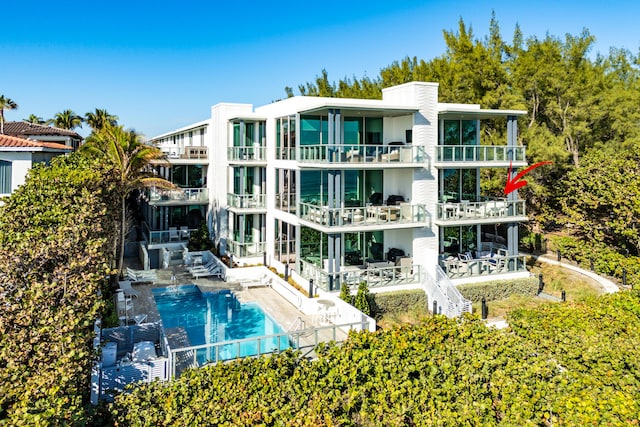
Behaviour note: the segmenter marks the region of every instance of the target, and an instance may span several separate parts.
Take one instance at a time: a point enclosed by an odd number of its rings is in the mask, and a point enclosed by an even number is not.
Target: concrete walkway
[[[586,276],[594,280],[599,283],[606,293],[614,293],[619,291],[620,287],[616,284],[610,280],[598,275],[594,272],[587,270],[581,268],[571,264],[566,263],[551,259],[545,256],[536,256],[531,255],[535,259],[542,262],[554,265],[558,265],[562,267],[573,271]]]

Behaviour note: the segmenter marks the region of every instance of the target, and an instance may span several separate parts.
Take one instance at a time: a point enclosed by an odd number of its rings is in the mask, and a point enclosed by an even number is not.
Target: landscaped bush
[[[415,289],[417,290],[399,291],[370,294],[368,298],[372,316],[379,320],[383,315],[390,314],[406,313],[418,309],[426,310],[428,303],[427,296],[423,290]]]
[[[460,285],[457,288],[465,298],[475,302],[480,302],[484,296],[486,301],[490,301],[506,299],[511,295],[518,294],[520,295],[533,296],[537,295],[538,287],[538,279],[534,277],[529,278],[506,280],[500,280]]]
[[[511,319],[515,332],[489,329],[474,315],[458,321],[439,316],[424,318],[421,324],[380,331],[353,333],[341,347],[320,345],[317,360],[309,361],[290,352],[279,356],[255,358],[188,371],[173,383],[142,385],[131,393],[118,396],[111,410],[117,425],[315,425],[425,425],[509,425],[636,425],[640,411],[640,359],[636,356],[640,341],[640,298],[634,292],[602,296],[588,304],[556,304],[530,310],[519,310]]]

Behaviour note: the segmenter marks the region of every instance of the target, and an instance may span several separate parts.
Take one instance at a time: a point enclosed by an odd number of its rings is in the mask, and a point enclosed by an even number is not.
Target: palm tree
[[[121,126],[106,125],[103,129],[89,136],[81,152],[103,160],[114,172],[119,190],[119,194],[121,214],[120,235],[117,239],[120,244],[120,248],[117,268],[121,273],[123,268],[127,218],[127,210],[126,199],[134,190],[151,187],[157,187],[167,189],[176,189],[175,185],[149,171],[149,167],[153,161],[164,161],[165,155],[156,147],[147,145],[142,142],[142,137],[133,130],[126,130]]]
[[[22,119],[26,122],[34,124],[45,124],[45,120],[41,117],[34,114],[31,114],[28,118],[24,119]]]
[[[4,134],[4,110],[7,109],[5,110],[17,109],[18,105],[12,100],[10,98],[6,98],[4,95],[0,95],[0,134]]]
[[[82,127],[82,123],[83,121],[82,117],[77,115],[74,111],[68,109],[61,112],[55,114],[54,119],[49,119],[46,123],[58,128],[69,130],[73,130],[77,127]]]
[[[107,124],[113,126],[117,125],[118,116],[108,113],[106,109],[100,109],[96,108],[94,112],[90,112],[86,113],[84,121],[93,129],[93,132],[97,132],[103,129]]]

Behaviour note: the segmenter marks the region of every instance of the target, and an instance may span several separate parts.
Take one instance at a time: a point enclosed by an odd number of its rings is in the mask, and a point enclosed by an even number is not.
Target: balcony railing
[[[227,240],[227,251],[235,257],[253,257],[262,256],[266,249],[266,242],[239,242],[232,240]]]
[[[431,226],[430,216],[427,211],[425,205],[419,204],[402,203],[394,206],[375,206],[336,208],[331,209],[325,206],[321,206],[305,203],[300,203],[300,217],[308,221],[318,224],[332,227],[351,226],[370,226],[392,224],[418,224],[424,226]]]
[[[180,148],[177,152],[173,151],[174,149],[163,148],[163,151],[169,151],[167,154],[167,158],[171,160],[174,159],[208,159],[208,147],[204,146],[185,146],[187,147]]]
[[[182,188],[175,190],[166,190],[155,188],[150,188],[147,192],[148,201],[152,204],[157,204],[179,202],[195,202],[206,203],[208,200],[208,190],[205,188]]]
[[[367,266],[342,266],[340,272],[329,273],[318,265],[320,261],[318,258],[317,263],[309,262],[307,256],[307,261],[301,260],[302,267],[301,276],[308,280],[313,279],[315,285],[326,291],[339,291],[342,283],[355,287],[362,281],[366,281],[369,288],[422,283],[422,273],[421,266],[416,264],[411,264],[403,266],[397,266],[387,262],[371,263]]]
[[[239,194],[227,193],[227,206],[232,208],[243,209],[247,209],[258,208],[262,209],[266,208],[266,194]]]
[[[451,162],[469,162],[504,163],[512,161],[516,163],[526,163],[525,147],[521,146],[486,146],[464,145],[440,145],[436,147],[437,155],[436,162],[440,162],[444,163]]]
[[[458,257],[449,257],[448,259],[442,260],[440,264],[443,269],[449,278],[456,279],[469,277],[486,276],[517,272],[526,272],[526,257],[522,255],[510,256],[494,254],[489,253],[476,259],[461,259]]]
[[[184,243],[189,241],[192,232],[196,231],[196,229],[190,229],[185,226],[179,227],[172,227],[168,230],[151,230],[146,222],[143,222],[143,232],[147,240],[150,245],[156,244],[173,243]]]
[[[266,162],[266,147],[239,146],[241,147],[229,147],[227,155],[229,161],[236,161],[259,162]]]
[[[458,202],[454,203],[450,202],[442,203],[437,203],[437,212],[436,219],[439,221],[457,221],[487,219],[507,219],[515,217],[526,217],[525,200],[509,201],[502,199],[496,200],[480,202]]]
[[[300,153],[299,162],[326,163],[360,163],[405,164],[420,164],[425,163],[428,159],[423,146],[406,145],[399,146],[393,145],[305,145],[299,147]]]

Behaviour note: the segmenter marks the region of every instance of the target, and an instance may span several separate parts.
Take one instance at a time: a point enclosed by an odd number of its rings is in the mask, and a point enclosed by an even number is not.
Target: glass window
[[[461,145],[477,145],[477,120],[462,120],[461,125],[462,132],[461,139]]]
[[[362,144],[362,136],[361,134],[363,126],[363,118],[347,118],[345,117],[343,125],[344,136],[343,143],[346,145],[358,145]]]
[[[204,183],[203,170],[203,165],[189,165],[187,169],[188,181],[188,188],[202,188]]]
[[[443,120],[443,145],[460,145],[460,120]]]
[[[316,145],[320,144],[322,131],[321,126],[321,117],[317,116],[301,116],[300,130],[301,134],[300,139],[300,145]]]
[[[12,187],[11,189],[12,183],[12,162],[3,160],[0,160],[0,194],[7,194],[11,193]]]
[[[171,177],[172,175],[171,181],[175,184],[180,187],[187,187],[187,166],[183,165],[174,165],[171,169]]]
[[[365,121],[366,141],[366,144],[382,144],[383,126],[383,118],[367,118]]]

